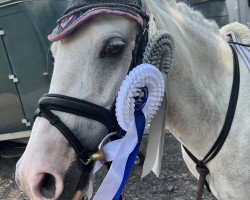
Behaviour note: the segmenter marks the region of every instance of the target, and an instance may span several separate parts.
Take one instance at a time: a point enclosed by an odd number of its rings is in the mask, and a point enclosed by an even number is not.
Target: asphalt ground
[[[159,179],[153,173],[142,179],[141,178],[142,166],[135,166],[127,184],[125,188],[123,199],[126,200],[195,200],[195,195],[197,187],[197,182],[190,173],[187,169],[181,155],[181,151],[180,144],[176,140],[171,134],[167,133],[165,139],[165,145],[163,157],[163,165],[161,174]],[[14,176],[15,166],[17,159],[6,159],[0,158],[0,200],[28,200],[28,198],[20,191],[16,185],[14,180]],[[97,174],[95,184],[95,190],[96,190],[105,176],[106,170],[104,169]],[[206,191],[203,200],[216,200],[213,196]],[[141,151],[145,153],[145,148],[147,140],[147,137],[145,137],[142,142]]]

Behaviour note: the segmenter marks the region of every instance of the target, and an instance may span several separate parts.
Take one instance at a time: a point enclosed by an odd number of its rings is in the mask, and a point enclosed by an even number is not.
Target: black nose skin
[[[89,182],[89,177],[90,175],[88,171],[84,170],[84,168],[79,169],[79,165],[78,161],[74,161],[70,166],[66,172],[64,178],[64,190],[61,196],[60,196],[59,200],[67,200],[72,199],[76,192],[80,190],[81,191],[83,191],[88,184]]]

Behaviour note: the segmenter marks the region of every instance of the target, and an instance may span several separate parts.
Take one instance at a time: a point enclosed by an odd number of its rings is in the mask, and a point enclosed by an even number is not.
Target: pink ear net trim
[[[105,14],[109,14],[119,16],[123,16],[129,19],[136,21],[139,25],[143,27],[144,23],[144,22],[141,16],[137,14],[135,15],[130,14],[130,13],[119,11],[110,10],[106,9],[99,9],[101,10],[97,10],[93,11],[86,15],[81,17],[78,19],[66,29],[59,34],[58,35],[54,35],[52,34],[48,36],[48,40],[52,42],[57,42],[55,41],[61,40],[68,36],[71,32],[81,25],[87,20],[97,15]]]
[[[73,19],[74,15],[67,17],[63,20],[62,20],[61,24],[62,28],[65,28],[69,22]]]

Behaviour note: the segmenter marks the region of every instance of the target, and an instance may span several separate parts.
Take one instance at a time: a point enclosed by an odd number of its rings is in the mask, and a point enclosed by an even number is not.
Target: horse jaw
[[[82,25],[78,30],[63,40],[53,44],[52,49],[55,60],[54,71],[49,93],[55,93],[74,97],[86,100],[106,108],[111,108],[117,94],[122,81],[126,75],[131,63],[136,36],[138,28],[136,23],[122,17],[106,15],[96,17]],[[51,126],[47,120],[38,117],[35,122],[29,143],[24,154],[17,165],[16,176],[19,187],[32,199],[79,199],[83,196],[86,192],[90,177],[86,172],[81,172],[76,164],[76,156],[74,151],[70,146],[67,141],[57,129]],[[100,142],[107,133],[106,127],[98,122],[91,120],[64,113],[55,112],[68,127],[74,132],[81,142],[89,148],[94,149]],[[109,57],[101,58],[99,53],[103,50],[103,46],[112,38],[117,38],[126,44],[122,53],[117,57]],[[45,190],[45,192],[40,191]]]

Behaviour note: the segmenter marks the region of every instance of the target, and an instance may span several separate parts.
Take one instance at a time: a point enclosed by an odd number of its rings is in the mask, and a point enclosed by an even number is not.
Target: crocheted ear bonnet
[[[52,42],[56,41],[61,40],[66,37],[74,30],[88,20],[93,17],[97,15],[104,14],[109,14],[119,16],[123,16],[136,22],[137,22],[142,28],[145,24],[144,20],[148,18],[144,9],[143,8],[140,0],[71,0],[66,11],[64,13],[62,17],[57,21],[58,23],[57,27],[53,30],[52,34],[47,37]]]

